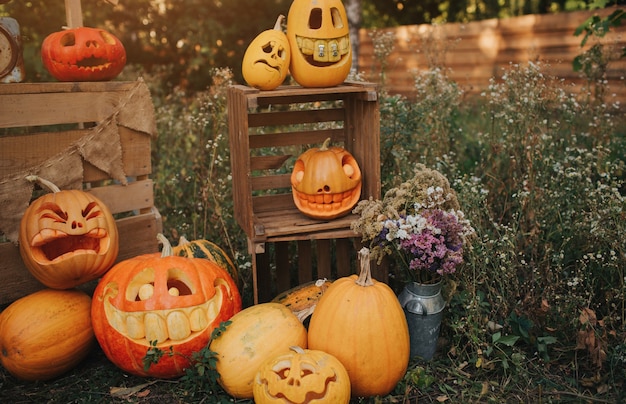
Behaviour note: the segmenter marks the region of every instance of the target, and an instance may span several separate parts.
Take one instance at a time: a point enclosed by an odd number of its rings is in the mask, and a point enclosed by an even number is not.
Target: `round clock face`
[[[11,33],[6,30],[0,25],[0,78],[3,77],[11,72],[15,66],[18,57],[18,53],[17,44]]]

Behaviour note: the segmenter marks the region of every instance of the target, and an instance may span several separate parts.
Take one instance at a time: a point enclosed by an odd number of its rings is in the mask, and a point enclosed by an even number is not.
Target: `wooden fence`
[[[445,68],[449,78],[459,84],[464,91],[470,94],[478,93],[487,87],[491,78],[500,79],[504,70],[512,64],[525,64],[530,61],[541,62],[545,73],[562,78],[567,85],[572,85],[572,91],[579,91],[586,82],[580,73],[573,70],[572,63],[575,57],[595,43],[592,37],[585,48],[580,47],[583,35],[574,36],[574,31],[594,12],[571,12],[549,15],[532,15],[503,19],[493,19],[463,24],[457,23],[438,25],[415,25],[375,30],[360,30],[359,71],[364,73],[368,81],[381,82],[381,60],[376,57],[372,37],[388,37],[393,39],[393,50],[386,59],[384,84],[390,93],[413,97],[417,96],[414,84],[415,71],[429,70],[429,66],[439,66]],[[606,79],[609,83],[609,94],[621,103],[621,108],[626,109],[626,57],[609,63]],[[622,24],[602,39],[605,48],[612,47],[612,56],[619,56],[626,45],[626,24]],[[609,15],[616,8],[606,8],[596,13],[601,16]]]

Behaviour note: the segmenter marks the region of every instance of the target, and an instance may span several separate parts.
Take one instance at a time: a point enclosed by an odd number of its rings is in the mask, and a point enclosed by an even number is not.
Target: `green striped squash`
[[[178,245],[172,248],[173,254],[184,257],[202,258],[213,262],[228,272],[240,290],[242,286],[239,277],[238,270],[224,250],[214,243],[210,241],[201,239],[190,241],[181,235]]]

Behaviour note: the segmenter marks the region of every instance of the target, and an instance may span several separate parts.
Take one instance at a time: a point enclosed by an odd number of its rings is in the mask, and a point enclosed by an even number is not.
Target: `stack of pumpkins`
[[[137,375],[160,377],[177,377],[183,374],[192,352],[198,351],[208,344],[213,329],[241,310],[241,298],[237,284],[238,276],[236,268],[226,254],[216,244],[203,240],[188,242],[184,239],[173,249],[162,235],[163,253],[145,254],[115,263],[119,251],[118,230],[109,208],[91,193],[79,190],[61,190],[49,182],[35,177],[30,179],[41,183],[52,191],[41,196],[31,203],[22,217],[19,235],[20,252],[26,267],[46,288],[17,300],[0,313],[0,363],[15,377],[25,380],[46,380],[54,378],[73,368],[86,357],[96,339],[109,359],[121,369]],[[150,346],[174,353],[163,357],[158,364],[145,371],[142,362]],[[92,297],[77,287],[100,277]]]
[[[409,360],[409,335],[405,315],[394,292],[385,284],[371,278],[369,250],[365,248],[359,252],[360,274],[338,279],[328,285],[324,282],[298,287],[269,303],[263,303],[244,309],[230,319],[231,323],[222,334],[211,342],[210,349],[218,354],[217,369],[220,375],[219,384],[232,396],[238,398],[254,398],[256,403],[300,403],[309,402],[348,403],[351,397],[381,396],[390,393],[405,374]],[[298,299],[315,302],[315,308],[311,316],[308,331],[294,313],[302,309],[301,305],[294,304]]]
[[[313,2],[309,0],[294,0],[290,7],[287,19],[287,34],[283,33],[281,26],[284,16],[279,16],[274,28],[264,31],[251,41],[244,55],[242,63],[242,74],[248,85],[264,90],[273,90],[283,83],[289,72],[297,83],[304,87],[330,87],[343,83],[350,71],[352,63],[352,51],[349,36],[349,26],[346,12],[341,0],[320,0]]]

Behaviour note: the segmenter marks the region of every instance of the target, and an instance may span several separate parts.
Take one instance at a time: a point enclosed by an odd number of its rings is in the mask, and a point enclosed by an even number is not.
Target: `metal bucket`
[[[407,320],[409,330],[410,342],[410,356],[428,360],[432,359],[436,350],[445,301],[441,294],[441,283],[433,284],[422,284],[414,282],[407,284],[399,296],[400,303],[404,310]]]

